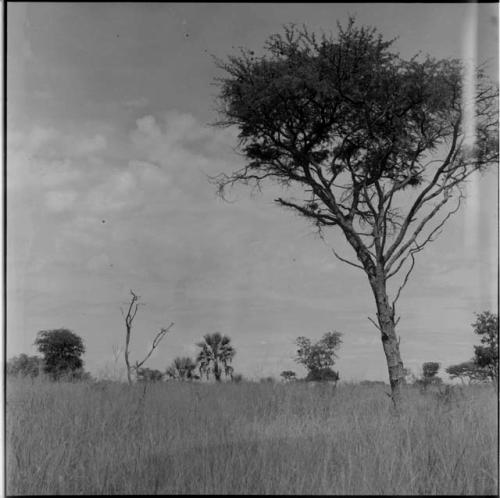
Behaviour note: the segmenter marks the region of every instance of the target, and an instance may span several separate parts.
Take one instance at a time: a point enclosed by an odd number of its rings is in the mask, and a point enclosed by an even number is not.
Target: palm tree
[[[232,360],[236,352],[234,348],[230,344],[230,338],[226,336],[222,336],[218,331],[212,334],[206,334],[203,341],[196,345],[201,348],[196,359],[199,365],[200,376],[206,374],[207,380],[212,372],[217,382],[220,382],[222,373],[232,377],[233,369],[229,364]]]
[[[170,378],[181,380],[190,380],[198,378],[194,373],[196,367],[196,363],[192,359],[188,357],[176,357],[170,367],[167,368],[166,373]]]

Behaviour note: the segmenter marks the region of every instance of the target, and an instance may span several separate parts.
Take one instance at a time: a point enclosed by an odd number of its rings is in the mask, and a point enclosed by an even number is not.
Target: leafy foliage
[[[312,343],[310,339],[302,336],[297,338],[296,343],[298,347],[297,354],[295,361],[305,366],[309,372],[314,371],[321,371],[329,368],[334,365],[337,356],[336,351],[339,347],[341,343],[341,338],[342,334],[338,332],[327,332],[317,343]]]
[[[37,356],[29,356],[23,353],[10,359],[7,363],[6,367],[6,371],[7,375],[29,377],[33,378],[38,376],[41,371],[43,371],[43,361],[41,357]]]
[[[309,371],[306,377],[305,381],[324,381],[337,382],[340,378],[338,372],[334,371],[331,368],[327,367],[325,368],[314,368]]]
[[[137,380],[140,382],[158,382],[162,381],[164,374],[160,371],[156,369],[150,369],[145,367],[137,369]]]
[[[221,126],[239,126],[240,147],[248,160],[247,166],[230,177],[222,175],[218,178],[221,188],[239,181],[258,183],[267,177],[285,185],[301,184],[313,197],[301,201],[277,199],[278,203],[296,210],[320,226],[339,225],[345,230],[347,220],[371,225],[383,213],[385,223],[379,227],[379,235],[388,236],[399,228],[402,217],[390,205],[395,194],[409,188],[426,187],[425,194],[437,186],[436,195],[452,189],[472,171],[497,160],[496,114],[494,107],[497,92],[486,84],[483,71],[478,72],[477,123],[477,143],[471,156],[458,140],[462,115],[462,66],[459,60],[436,60],[428,56],[421,62],[415,57],[407,61],[389,50],[394,40],[384,41],[374,28],[356,26],[351,18],[346,29],[339,26],[338,40],[323,35],[320,41],[305,28],[301,30],[292,25],[285,28],[285,33],[271,36],[265,45],[266,55],[256,58],[252,51],[242,49],[240,56],[229,56],[228,61],[217,61],[228,77],[219,78]],[[455,141],[451,156],[433,177],[428,156],[448,139]],[[335,185],[342,185],[341,196],[335,195]],[[424,203],[417,202],[414,214]]]
[[[424,388],[424,389],[431,385],[437,385],[442,384],[442,379],[437,376],[440,366],[439,362],[427,362],[422,364],[422,377],[416,380],[416,384]]]
[[[230,364],[236,352],[230,343],[230,339],[227,335],[222,335],[218,332],[204,335],[204,341],[196,344],[201,348],[197,357],[197,362],[199,366],[200,377],[205,375],[207,380],[212,373],[216,381],[220,382],[222,373],[227,377],[232,377],[233,369]]]
[[[435,378],[439,370],[440,366],[440,364],[436,362],[427,362],[423,364],[422,368],[423,372],[423,376],[424,378],[429,379]]]
[[[471,360],[472,361],[463,362],[459,364],[450,366],[446,369],[446,373],[453,379],[460,379],[463,383],[466,379],[470,383],[475,382],[479,382],[484,381],[488,379],[488,372],[484,369],[475,364],[475,362]]]
[[[296,380],[296,374],[295,372],[290,370],[285,370],[287,371],[282,371],[280,375],[283,379],[285,381],[292,381]]]
[[[78,335],[67,329],[63,329],[46,330],[38,332],[37,337],[34,343],[40,353],[44,354],[44,371],[56,380],[62,377],[74,374],[78,377],[82,376],[83,362],[81,357],[85,351],[82,339]]]
[[[394,403],[400,402],[404,373],[395,329],[398,319],[395,306],[414,266],[414,255],[435,239],[448,219],[459,209],[463,195],[461,187],[472,174],[498,164],[498,86],[488,80],[484,70],[477,68],[475,89],[467,94],[464,88],[464,68],[460,60],[416,56],[406,61],[391,49],[394,40],[384,40],[374,27],[357,27],[352,17],[345,28],[338,24],[338,36],[315,34],[292,25],[268,39],[261,57],[246,49],[216,63],[225,73],[219,79],[219,126],[236,126],[239,130],[239,148],[246,160],[244,167],[229,174],[222,173],[213,179],[222,196],[227,188],[239,183],[261,187],[262,181],[274,181],[288,189],[289,196],[275,199],[278,205],[292,210],[312,222],[320,232],[326,227],[338,227],[354,251],[357,263],[335,253],[339,259],[365,272],[376,300],[378,324],[386,357]],[[393,296],[388,295],[386,281],[406,266],[406,273]],[[469,136],[464,121],[466,115],[475,121],[475,135]]]
[[[499,363],[499,359],[498,338],[499,334],[498,323],[498,315],[492,313],[488,311],[476,314],[476,320],[472,325],[475,333],[481,337],[481,345],[474,347],[475,352],[474,363],[486,372],[487,377],[494,381],[498,381]]]
[[[176,357],[169,368],[167,368],[166,373],[170,378],[177,380],[190,380],[199,379],[199,376],[195,374],[196,364],[191,358],[187,357]]]

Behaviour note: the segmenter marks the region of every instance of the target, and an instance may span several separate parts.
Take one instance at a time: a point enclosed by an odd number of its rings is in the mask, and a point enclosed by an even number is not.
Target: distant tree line
[[[6,370],[8,375],[35,378],[42,374],[55,381],[62,380],[87,380],[91,378],[89,373],[84,371],[84,363],[82,359],[85,349],[82,338],[68,329],[63,328],[38,332],[34,345],[43,356],[30,356],[23,353],[10,359],[7,363]],[[135,369],[137,382],[156,382],[168,378],[172,380],[188,381],[212,378],[219,382],[225,377],[237,382],[242,380],[241,375],[235,375],[231,364],[236,352],[228,336],[216,332],[204,336],[203,341],[198,343],[199,351],[195,360],[188,357],[176,357],[164,373],[159,370],[139,366]]]
[[[208,380],[213,379],[217,382],[221,382],[223,377],[232,381],[241,381],[241,375],[234,375],[234,370],[231,363],[236,353],[236,351],[231,344],[231,339],[227,336],[216,332],[212,334],[206,334],[201,342],[195,344],[200,348],[195,360],[189,357],[176,357],[168,367],[165,372],[143,368],[138,369],[137,374],[138,381],[160,381],[166,379],[180,381],[192,381],[204,379]]]
[[[462,383],[492,382],[498,383],[499,362],[498,339],[499,332],[498,325],[498,316],[488,311],[484,311],[476,314],[476,320],[472,325],[474,333],[480,337],[481,345],[474,345],[474,354],[473,358],[467,361],[447,367],[444,371],[453,379],[460,379]],[[437,374],[441,365],[437,362],[427,362],[422,364],[422,374],[419,378],[413,377],[413,383],[419,386],[425,390],[428,386],[435,385],[439,385],[444,382]],[[412,376],[407,370],[407,377]]]
[[[83,341],[78,335],[66,328],[43,330],[38,333],[34,344],[42,356],[30,356],[23,353],[10,359],[6,365],[6,373],[10,376],[20,376],[33,378],[44,375],[52,380],[88,380],[92,377],[85,371],[82,357],[85,352]],[[193,381],[212,378],[219,383],[223,377],[235,382],[241,381],[243,376],[234,373],[232,362],[236,352],[228,336],[216,332],[211,334],[205,334],[201,342],[195,343],[199,350],[195,359],[188,357],[176,357],[163,373],[159,370],[142,367],[136,368],[136,377],[138,382],[157,382],[166,379],[180,381]],[[475,334],[479,336],[481,344],[474,346],[474,355],[472,359],[446,368],[446,373],[453,379],[459,379],[463,382],[498,382],[499,363],[498,342],[498,316],[488,311],[476,314],[476,319],[472,326]],[[338,372],[332,369],[338,356],[337,351],[342,342],[340,332],[327,332],[318,342],[313,342],[308,338],[301,336],[296,339],[297,352],[295,361],[305,367],[307,371],[304,381],[331,381],[336,383],[340,377]],[[422,366],[422,375],[418,378],[412,375],[409,369],[405,371],[407,383],[412,382],[424,389],[429,386],[442,384],[442,379],[437,375],[441,364],[437,362],[425,362]],[[286,370],[280,373],[283,381],[289,382],[298,380],[295,371]]]
[[[474,346],[474,355],[472,359],[449,367],[445,370],[452,379],[459,379],[465,383],[491,381],[498,384],[499,364],[499,359],[498,338],[499,334],[498,321],[498,315],[494,314],[489,311],[484,311],[476,315],[476,320],[472,325],[474,333],[480,337],[481,344]]]
[[[8,361],[6,370],[8,375],[29,377],[34,378],[42,374],[55,381],[63,379],[68,380],[90,380],[90,374],[84,371],[84,364],[82,359],[85,349],[82,339],[76,334],[70,330],[65,328],[50,330],[43,330],[38,332],[34,345],[43,356],[30,356],[23,354],[14,357]]]

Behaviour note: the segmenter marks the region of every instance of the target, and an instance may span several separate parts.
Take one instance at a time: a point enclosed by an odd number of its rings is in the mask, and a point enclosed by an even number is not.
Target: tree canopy
[[[338,373],[334,372],[331,368],[334,364],[337,356],[336,351],[342,342],[341,338],[342,334],[338,332],[327,332],[317,343],[312,343],[310,339],[302,336],[297,338],[296,342],[297,348],[297,354],[295,361],[307,367],[308,373],[306,380],[338,380]]]
[[[320,232],[329,227],[339,228],[354,251],[357,261],[334,252],[339,259],[366,272],[376,303],[377,321],[371,320],[380,331],[395,405],[399,402],[404,376],[396,329],[396,303],[415,265],[414,255],[435,239],[450,216],[458,210],[463,196],[462,185],[475,171],[484,171],[498,162],[498,87],[489,81],[483,68],[474,68],[475,86],[469,92],[463,63],[457,59],[440,59],[418,55],[406,61],[392,49],[394,40],[385,40],[373,27],[359,26],[351,18],[345,28],[338,24],[338,37],[324,34],[320,38],[304,27],[286,26],[283,34],[272,35],[265,44],[263,56],[243,47],[239,54],[215,61],[224,74],[219,79],[219,126],[236,126],[239,130],[239,148],[246,160],[244,167],[231,173],[222,173],[213,178],[222,196],[227,188],[240,182],[260,188],[264,181],[275,181],[290,195],[274,199],[277,204],[290,209],[314,223]],[[404,267],[405,272],[394,292],[389,293],[386,283]],[[474,125],[474,133],[469,133],[471,121]]]
[[[43,369],[43,361],[41,357],[37,356],[31,356],[21,353],[21,354],[10,359],[7,363],[6,368],[6,372],[8,375],[19,376],[31,377],[33,378],[38,376]]]
[[[467,379],[469,383],[478,381],[479,382],[483,381],[487,379],[487,372],[482,368],[477,366],[474,361],[466,361],[456,365],[452,365],[446,368],[446,372],[450,377],[452,379],[460,379],[463,383]]]
[[[40,353],[44,354],[44,371],[54,379],[58,379],[62,376],[78,372],[83,368],[83,362],[81,358],[85,351],[85,347],[81,338],[69,329],[62,328],[60,329],[38,331],[37,337],[34,343]]]
[[[489,311],[485,311],[476,315],[476,321],[472,324],[475,334],[481,337],[481,345],[474,346],[475,355],[474,362],[477,366],[485,371],[487,377],[494,381],[498,381],[499,362],[498,335],[499,337],[498,319],[498,315],[494,314]]]
[[[144,367],[137,369],[137,380],[140,382],[160,382],[163,378],[164,374],[160,371],[156,369],[151,369]]]
[[[197,362],[199,366],[200,378],[204,375],[208,378],[212,373],[216,381],[220,382],[222,373],[232,378],[233,370],[231,363],[236,353],[236,351],[230,343],[231,339],[227,335],[222,335],[218,332],[204,335],[204,340],[196,344],[201,349],[198,354],[197,358]]]
[[[192,380],[199,377],[194,373],[196,368],[196,363],[191,358],[187,357],[176,357],[173,361],[171,365],[167,368],[166,373],[170,378],[177,380]]]
[[[423,377],[427,379],[431,379],[435,377],[439,371],[440,365],[438,362],[427,362],[422,365],[423,375]]]

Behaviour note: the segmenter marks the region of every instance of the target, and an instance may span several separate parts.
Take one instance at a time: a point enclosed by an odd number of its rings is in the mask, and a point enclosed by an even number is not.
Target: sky
[[[343,380],[388,380],[387,369],[379,334],[367,318],[375,316],[375,304],[364,273],[334,258],[332,247],[345,257],[354,255],[340,234],[333,230],[322,241],[308,222],[272,203],[280,189],[271,185],[258,194],[242,187],[234,190],[228,203],[219,198],[206,177],[236,170],[244,164],[235,150],[237,130],[210,126],[216,119],[214,78],[221,75],[211,56],[224,57],[244,46],[259,51],[268,37],[288,22],[305,23],[311,30],[337,33],[336,23],[355,13],[359,23],[376,26],[387,39],[398,37],[393,47],[406,59],[419,51],[441,58],[474,56],[487,64],[487,72],[498,82],[498,6],[494,4],[194,4],[190,3],[7,3],[7,351],[8,358],[21,353],[36,354],[33,344],[38,331],[66,327],[78,334],[86,345],[85,368],[98,377],[123,374],[124,321],[121,311],[130,300],[130,288],[141,297],[142,305],[135,319],[131,347],[132,360],[142,360],[159,328],[175,323],[147,364],[163,371],[176,356],[195,356],[202,335],[218,331],[229,336],[237,352],[233,367],[247,378],[276,377],[289,368],[304,376],[305,369],[294,362],[296,337],[305,335],[314,341],[330,330],[344,334],[336,366]],[[440,238],[418,255],[415,270],[398,303],[401,350],[404,364],[418,374],[423,361],[439,361],[443,367],[470,359],[477,339],[471,330],[475,312],[497,311],[498,241],[498,169],[476,177],[467,186],[467,198],[460,212],[450,219]]]

